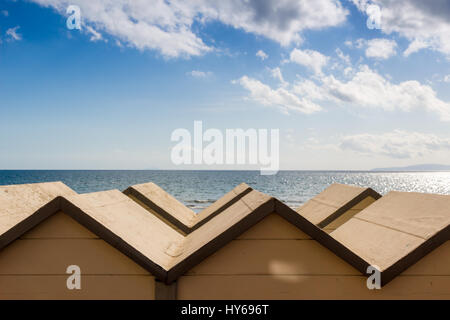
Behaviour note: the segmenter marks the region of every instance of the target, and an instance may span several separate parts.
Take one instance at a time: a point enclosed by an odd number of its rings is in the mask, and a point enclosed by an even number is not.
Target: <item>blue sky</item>
[[[194,120],[202,120],[205,128],[280,128],[281,169],[319,170],[324,169],[370,169],[374,167],[401,166],[422,163],[449,163],[450,149],[450,2],[442,0],[429,1],[426,6],[419,0],[338,1],[332,0],[303,1],[283,0],[211,2],[202,0],[180,1],[41,0],[25,1],[1,0],[0,8],[0,169],[126,169],[177,168],[170,161],[170,151],[174,144],[170,139],[171,132],[179,127],[192,130]],[[81,7],[82,30],[68,30],[66,8],[71,4]],[[369,29],[366,24],[370,4],[380,7],[380,29]],[[208,166],[193,166],[185,169],[216,169]],[[238,169],[238,167],[216,167],[220,169]]]

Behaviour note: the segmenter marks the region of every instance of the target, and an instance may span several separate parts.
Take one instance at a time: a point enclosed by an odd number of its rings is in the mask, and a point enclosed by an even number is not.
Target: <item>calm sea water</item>
[[[446,194],[450,194],[450,172],[364,172],[322,171],[282,171],[273,176],[261,176],[259,171],[117,171],[66,171],[52,170],[26,171],[22,170],[14,171],[10,170],[4,171],[0,170],[0,185],[18,184],[57,181],[61,181],[79,193],[84,193],[114,189],[124,190],[130,185],[148,182],[154,182],[188,206],[198,211],[207,206],[240,183],[245,182],[255,189],[276,197],[290,206],[295,208],[323,190],[329,185],[336,182],[372,188],[382,194],[392,190]]]

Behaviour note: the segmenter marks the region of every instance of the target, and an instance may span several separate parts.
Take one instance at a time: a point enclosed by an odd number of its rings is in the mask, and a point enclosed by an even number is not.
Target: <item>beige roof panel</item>
[[[450,195],[439,195],[401,192],[391,192],[362,211],[330,234],[336,240],[346,248],[366,261],[368,265],[377,266],[382,273],[383,281],[388,281],[444,242],[449,239],[450,209]]]
[[[380,195],[370,188],[365,188],[335,183],[330,186],[318,195],[306,202],[303,206],[299,207],[296,211],[312,223],[321,227],[325,226],[337,218],[346,211],[367,197],[370,196],[376,199],[380,198]]]
[[[372,223],[382,225],[386,227],[416,236],[424,239],[428,239],[450,224],[450,195],[398,192],[390,192],[382,198],[382,201],[377,201],[368,208],[357,215],[358,218]]]
[[[142,201],[152,209],[166,218],[167,214],[169,214],[178,221],[187,226],[192,226],[196,218],[196,213],[192,210],[188,208],[174,197],[152,182],[134,185],[123,192],[126,194],[130,194],[136,196],[141,196],[137,199]]]
[[[98,223],[124,241],[130,246],[152,261],[166,270],[170,269],[173,257],[165,251],[173,245],[183,243],[184,237],[154,215],[148,214],[147,211],[118,190],[112,190],[101,192],[71,196],[65,199],[77,207],[92,218]]]
[[[331,233],[332,237],[337,240],[367,262],[370,265],[378,267],[381,272],[385,270],[422,244],[424,240],[417,237],[375,224],[370,223],[356,218],[352,218],[346,223]]]

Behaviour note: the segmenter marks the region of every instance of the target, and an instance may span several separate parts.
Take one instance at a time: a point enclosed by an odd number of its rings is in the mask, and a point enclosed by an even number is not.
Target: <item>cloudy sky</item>
[[[281,169],[319,170],[323,169],[354,170],[428,163],[450,163],[450,0],[234,0],[220,1],[198,0],[185,1],[177,0],[1,0],[0,6],[0,169],[131,169],[174,168],[170,160],[171,132],[179,127],[193,130],[193,120],[202,120],[204,128],[253,128],[280,129]],[[68,5],[81,7],[81,30],[69,30],[66,25]],[[198,166],[187,169],[213,169]]]

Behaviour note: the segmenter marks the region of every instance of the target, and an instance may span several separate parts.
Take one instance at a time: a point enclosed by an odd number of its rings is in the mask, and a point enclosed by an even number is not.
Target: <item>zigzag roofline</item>
[[[157,252],[170,255],[169,263],[165,267],[152,259],[135,245],[130,244],[124,237],[120,236],[105,225],[85,210],[80,203],[73,200],[88,195],[66,196],[58,196],[16,224],[0,236],[0,250],[56,212],[62,211],[153,274],[156,278],[169,284],[188,270],[272,213],[278,214],[353,266],[363,274],[366,274],[367,268],[371,263],[353,249],[331,234],[322,229],[325,224],[321,222],[315,224],[309,219],[289,207],[277,199],[253,190],[243,195],[239,194],[232,198],[233,203],[217,213],[213,209],[209,219],[184,236],[172,229],[175,234],[187,241],[177,242],[175,248],[159,248]],[[436,231],[432,236],[423,240],[423,242],[380,271],[383,286],[403,271],[450,238],[448,222],[445,227]],[[344,212],[359,202],[366,196],[376,196],[373,190],[368,189],[349,201],[325,219],[330,221],[337,218]],[[370,213],[373,204],[350,220],[358,220],[360,215]],[[144,216],[148,215],[140,208],[138,214]],[[140,207],[136,204],[127,204],[132,200],[127,200],[125,205]],[[402,195],[407,193],[394,193],[394,195]],[[165,225],[159,223],[161,227]]]
[[[153,261],[142,252],[112,231],[106,226],[98,221],[70,199],[62,196],[58,196],[18,223],[0,236],[0,250],[49,217],[58,212],[62,211],[102,239],[114,247],[150,272],[158,279],[167,283],[173,282],[182,274],[258,222],[263,218],[274,211],[274,199],[254,191],[245,199],[240,198],[241,206],[245,209],[234,220],[238,221],[221,231],[213,234],[207,233],[207,226],[201,230],[197,229],[197,233],[192,233],[184,238],[190,237],[191,241],[187,241],[182,244],[188,247],[181,248],[183,253],[187,251],[185,255],[178,259],[178,254],[174,253],[174,265],[167,269]],[[167,252],[172,248],[160,248]],[[192,244],[199,248],[188,246]]]

